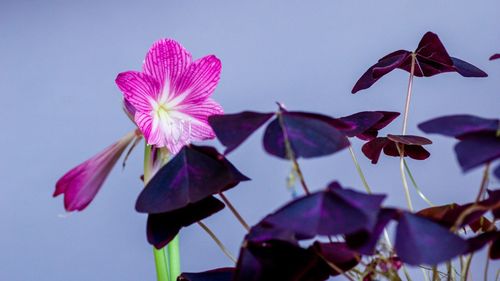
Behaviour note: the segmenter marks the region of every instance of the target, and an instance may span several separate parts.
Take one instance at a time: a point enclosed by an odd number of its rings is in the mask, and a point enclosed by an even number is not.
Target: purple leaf
[[[235,270],[235,268],[219,268],[212,270],[203,272],[195,273],[182,273],[177,279],[177,281],[232,281]]]
[[[354,128],[343,132],[349,137],[354,137],[362,134],[369,130],[377,124],[384,116],[382,113],[374,111],[362,111],[364,112],[359,112],[339,119],[349,124],[353,124]]]
[[[139,196],[136,203],[136,210],[140,212],[153,214],[169,212],[185,207],[191,203],[195,203],[208,197],[233,187],[242,181],[250,180],[242,174],[227,160],[212,147],[207,147],[190,145],[183,147],[181,151],[170,161],[156,173],[143,190]]]
[[[346,235],[346,241],[350,248],[355,250],[363,254],[370,255],[374,254],[375,249],[381,235],[383,231],[387,225],[391,220],[397,220],[400,215],[400,211],[396,209],[388,208],[383,208],[378,212],[377,221],[373,229],[369,230],[363,230],[352,234]]]
[[[295,233],[299,236],[308,237],[313,237],[317,235],[333,235],[351,233],[363,229],[370,229],[373,227],[380,205],[384,198],[382,195],[369,195],[350,190],[340,188],[336,189],[329,189],[329,190],[310,194],[292,201],[272,214],[266,217],[263,221],[278,228],[289,230]]]
[[[208,118],[208,121],[220,142],[227,148],[224,153],[226,155],[235,149],[249,137],[254,132],[258,129],[274,115],[274,113],[263,113],[247,111],[235,114],[213,115]]]
[[[353,94],[361,90],[366,89],[370,87],[383,76],[402,65],[404,61],[411,60],[411,52],[404,50],[400,50],[392,53],[382,58],[375,64],[366,71],[357,82],[353,88],[352,91]]]
[[[461,75],[465,77],[485,77],[489,76],[485,72],[473,65],[457,58],[451,57],[452,61],[453,61],[453,65],[456,71]]]
[[[402,261],[411,265],[422,265],[420,264],[434,265],[451,259],[467,251],[468,247],[467,242],[447,229],[436,223],[420,216],[405,212],[399,220],[396,237],[395,248]]]
[[[409,157],[413,159],[420,160],[427,159],[431,154],[421,146],[432,143],[431,141],[425,138],[417,136],[407,135],[402,136],[400,135],[388,135],[388,137],[378,137],[366,143],[362,147],[362,151],[365,155],[365,156],[371,160],[372,164],[376,164],[382,151],[388,156],[401,157],[397,147],[397,145],[404,148],[403,153],[404,157]]]
[[[487,77],[486,73],[478,68],[462,60],[456,58],[450,57],[437,35],[431,32],[427,32],[422,38],[415,52],[415,58],[414,75],[418,77],[428,77],[447,72],[457,72],[465,77]],[[357,82],[351,92],[355,93],[360,90],[368,88],[384,75],[397,68],[411,72],[412,56],[411,52],[404,50],[399,50],[388,55],[380,59],[378,63],[369,68]]]
[[[481,136],[471,136],[466,138],[461,141],[455,146],[455,150],[457,157],[459,163],[461,167],[463,172],[465,172],[469,170],[500,158],[500,137],[494,135],[486,136]]]
[[[271,154],[284,159],[288,159],[285,142],[285,137],[283,133],[285,132],[295,157],[312,158],[332,154],[349,146],[349,142],[346,136],[340,130],[352,129],[351,125],[343,122],[341,120],[322,115],[299,112],[291,112],[281,111],[284,129],[280,123],[279,118],[274,119],[267,127],[265,132],[263,141],[265,150]]]
[[[467,239],[468,247],[467,253],[471,253],[475,252],[479,250],[488,244],[491,244],[489,255],[491,259],[496,259],[500,258],[499,253],[498,245],[498,241],[500,241],[500,231],[488,231],[481,234],[475,237]]]
[[[470,134],[488,131],[496,132],[497,129],[500,128],[500,124],[498,119],[488,119],[470,115],[462,114],[464,115],[452,115],[440,117],[424,122],[418,125],[419,128],[426,133],[434,133],[457,138],[460,138],[465,135]]]
[[[499,165],[497,165],[496,169],[495,167],[493,173],[497,179],[500,179],[500,163]]]
[[[321,260],[313,251],[304,249],[294,244],[283,241],[269,241],[261,243],[246,242],[241,249],[234,278],[234,281],[259,281],[263,280],[296,281],[320,281],[327,280],[331,270],[326,263]]]
[[[489,59],[489,60],[493,60],[500,59],[500,54],[497,53],[497,54],[492,55]]]
[[[359,254],[348,247],[346,243],[341,242],[323,243],[315,242],[311,247],[319,256],[323,258],[330,263],[342,270],[342,272],[339,272],[332,268],[330,274],[330,275],[334,276],[339,275],[343,272],[347,271],[353,268],[358,264]]]
[[[185,227],[210,216],[216,213],[224,208],[224,204],[213,196],[208,197],[195,203],[191,203],[180,209],[168,212],[156,214],[151,214],[148,216],[147,227],[147,238],[149,243],[159,249],[163,248],[166,245],[176,236],[182,227]]]

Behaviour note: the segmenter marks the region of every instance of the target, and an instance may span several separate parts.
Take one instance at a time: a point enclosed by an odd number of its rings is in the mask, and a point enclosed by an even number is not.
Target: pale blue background
[[[468,79],[455,74],[447,74],[427,79],[416,79],[408,132],[420,134],[415,124],[439,115],[457,113],[473,113],[488,117],[498,117],[498,93],[500,89],[500,61],[489,62],[487,57],[500,50],[500,2],[496,0],[484,1],[403,1],[141,1],[52,1],[0,0],[0,226],[0,280],[17,281],[28,280],[71,281],[106,280],[155,280],[151,248],[145,241],[145,216],[135,212],[133,206],[141,185],[141,148],[133,154],[125,171],[115,169],[94,202],[83,212],[63,217],[62,199],[51,197],[56,180],[69,169],[107,146],[134,127],[121,111],[121,95],[114,83],[115,76],[122,71],[140,68],[146,51],[155,40],[165,37],[178,39],[196,58],[214,53],[223,61],[222,79],[213,97],[230,113],[248,109],[267,111],[275,109],[274,101],[282,101],[292,110],[310,110],[341,117],[362,110],[402,110],[408,74],[399,70],[386,76],[371,88],[352,96],[350,90],[359,76],[380,57],[394,50],[415,48],[422,35],[429,30],[436,32],[452,55],[473,63],[487,72],[491,77],[484,79]],[[227,193],[250,223],[254,223],[289,199],[284,180],[290,168],[287,162],[266,155],[261,146],[261,130],[229,157],[252,180]],[[479,169],[463,176],[452,153],[453,140],[431,135],[435,143],[429,149],[433,156],[425,162],[409,161],[418,182],[431,199],[438,204],[451,201],[464,202],[474,198],[481,178]],[[335,178],[347,185],[363,188],[346,150],[333,156],[300,162],[310,186],[317,190]],[[182,263],[185,270],[196,271],[229,265],[229,261],[196,225],[182,231]],[[377,166],[372,165],[358,152],[361,163],[374,190],[390,194],[387,204],[404,206],[404,198],[399,176],[397,159],[384,157]],[[236,255],[244,231],[226,210],[205,220]],[[473,270],[476,276],[482,273],[484,255],[477,255]],[[399,133],[401,124],[399,119],[383,133]],[[422,208],[426,205],[414,195],[415,206]]]

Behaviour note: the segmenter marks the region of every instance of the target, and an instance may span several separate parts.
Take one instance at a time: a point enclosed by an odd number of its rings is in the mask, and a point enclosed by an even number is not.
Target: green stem
[[[155,248],[153,248],[156,269],[157,279],[159,281],[169,281],[170,279],[168,264],[168,259],[166,255],[165,248],[163,248],[159,250]]]
[[[169,260],[166,251],[165,247],[161,249],[153,248],[155,263],[157,279],[159,281],[172,281],[171,277],[169,265]],[[152,174],[152,170],[153,162],[152,164],[151,146],[146,144],[144,152],[144,184],[146,185],[153,176]]]
[[[372,193],[371,189],[368,184],[363,172],[362,171],[360,166],[354,153],[353,149],[351,145],[349,145],[349,149],[353,162],[365,188],[365,189],[368,193]]]
[[[425,195],[421,190],[417,184],[415,179],[412,174],[406,161],[403,158],[403,162],[407,173],[417,193],[428,205],[432,207],[434,205]]]
[[[168,265],[170,272],[170,280],[172,281],[176,281],[178,276],[181,274],[180,261],[179,239],[179,238],[178,234],[167,246],[168,256]]]

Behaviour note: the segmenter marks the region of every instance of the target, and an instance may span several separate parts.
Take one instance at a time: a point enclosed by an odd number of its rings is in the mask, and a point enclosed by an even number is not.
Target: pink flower
[[[64,193],[64,206],[67,211],[80,211],[86,208],[94,198],[106,179],[111,170],[124,151],[134,139],[138,138],[139,132],[130,132],[117,142],[108,147],[98,154],[80,164],[65,174],[56,184],[56,189],[53,195],[55,197]]]
[[[167,147],[171,153],[176,153],[185,145],[193,141],[209,139],[216,137],[207,120],[209,116],[223,113],[221,106],[210,98],[218,83],[221,70],[221,61],[213,55],[206,56],[193,62],[191,54],[176,41],[169,39],[164,39],[156,42],[149,51],[146,56],[142,72],[130,71],[120,73],[116,79],[116,83],[124,95],[125,102],[129,104],[128,111],[134,114],[134,120],[145,137],[148,144],[158,147]],[[135,110],[130,109],[131,105]]]

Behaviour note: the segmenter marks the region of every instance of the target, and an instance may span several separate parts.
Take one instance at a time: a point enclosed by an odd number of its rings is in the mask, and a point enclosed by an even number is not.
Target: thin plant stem
[[[462,275],[462,279],[463,281],[467,281],[470,269],[471,261],[473,257],[473,253],[471,253],[467,258],[466,260],[465,267],[463,270]]]
[[[406,172],[407,172],[410,179],[417,193],[430,207],[434,206],[434,205],[425,195],[421,190],[417,184],[415,179],[412,174],[406,161],[404,160],[403,160]]]
[[[157,281],[170,281],[170,272],[168,259],[165,247],[160,249],[153,248],[155,262]],[[152,177],[152,163],[151,150],[151,146],[146,144],[144,152],[144,184],[146,185]]]
[[[365,188],[365,189],[368,193],[372,193],[371,188],[370,188],[358,162],[352,147],[353,146],[349,145],[349,149],[351,156],[352,159],[361,180]]]
[[[233,214],[241,224],[248,232],[250,229],[249,225],[247,223],[236,209],[225,195],[221,192],[219,194],[221,198],[224,202],[229,208]]]
[[[482,179],[479,192],[476,198],[476,203],[480,201],[486,189],[488,183],[489,175],[490,163],[489,161],[486,165],[484,170]]]
[[[412,56],[411,65],[409,79],[408,84],[406,100],[405,105],[404,117],[403,120],[402,135],[406,135],[409,110],[412,92],[412,88],[414,75],[416,56],[415,52],[411,54],[411,58]]]
[[[205,231],[218,246],[225,255],[234,263],[238,262],[237,261],[234,257],[228,250],[220,240],[214,233],[210,228],[201,221],[197,221],[198,225]]]
[[[281,112],[278,112],[277,114],[280,126],[282,130],[284,138],[286,152],[287,158],[291,160],[294,168],[297,174],[298,175],[305,194],[310,194],[309,188],[308,188],[306,183],[304,177],[294,153],[289,140],[288,134],[285,128],[284,123]]]
[[[484,269],[484,281],[488,281],[488,276],[489,264],[490,260],[488,256],[487,255]]]
[[[400,156],[400,169],[401,177],[405,193],[405,196],[409,210],[413,212],[414,210],[409,190],[408,183],[406,177],[404,165],[404,146],[400,147],[399,144],[395,144],[399,152]]]

